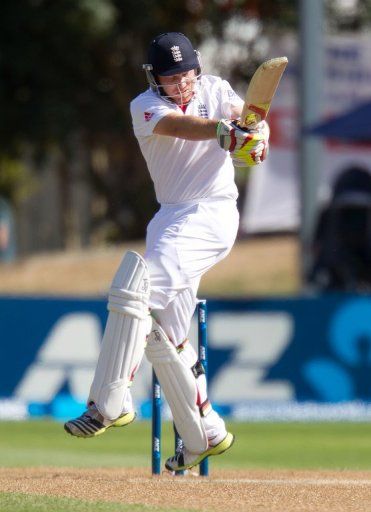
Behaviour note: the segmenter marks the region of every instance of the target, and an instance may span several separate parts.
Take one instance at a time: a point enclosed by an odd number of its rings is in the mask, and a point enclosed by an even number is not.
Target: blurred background
[[[146,225],[158,207],[146,167],[132,132],[128,103],[148,86],[142,69],[150,39],[164,31],[182,31],[201,52],[204,73],[222,75],[243,98],[251,75],[263,60],[286,54],[290,61],[270,111],[271,143],[269,159],[257,169],[236,170],[241,218],[239,239],[231,255],[203,278],[200,295],[209,299],[210,395],[222,412],[232,418],[246,420],[369,420],[371,416],[371,265],[371,136],[370,132],[371,88],[371,0],[82,0],[4,0],[0,18],[0,337],[0,419],[52,416],[60,420],[81,412],[89,390],[106,316],[105,295],[123,253],[129,248],[143,252]],[[150,417],[150,369],[145,361],[134,388],[140,417]],[[196,340],[195,320],[191,337]]]

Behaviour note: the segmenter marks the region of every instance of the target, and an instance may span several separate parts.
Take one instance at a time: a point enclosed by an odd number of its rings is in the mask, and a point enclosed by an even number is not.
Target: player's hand
[[[253,166],[261,163],[266,158],[268,151],[269,127],[265,121],[259,123],[255,129],[251,130],[246,129],[239,126],[237,121],[223,119],[218,123],[217,130],[217,139],[220,146],[225,150],[230,152],[234,166],[239,167]]]

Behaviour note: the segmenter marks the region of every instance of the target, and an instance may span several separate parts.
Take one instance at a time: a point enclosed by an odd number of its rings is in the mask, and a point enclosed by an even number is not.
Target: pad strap
[[[203,375],[205,375],[205,370],[201,362],[198,360],[191,368],[191,370],[193,374],[196,379],[200,376]]]

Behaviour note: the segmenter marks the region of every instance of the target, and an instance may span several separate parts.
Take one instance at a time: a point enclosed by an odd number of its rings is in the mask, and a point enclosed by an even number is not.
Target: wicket
[[[162,401],[161,396],[161,387],[153,370],[152,379],[152,474],[157,475],[161,473],[161,405]],[[206,379],[207,377],[208,356],[207,353],[207,300],[200,300],[197,306],[198,328],[198,353],[199,359],[205,369]],[[199,472],[200,476],[209,476],[208,458],[200,463]],[[182,449],[182,441],[174,425],[175,449],[176,452]],[[183,471],[178,471],[177,475],[183,474]]]

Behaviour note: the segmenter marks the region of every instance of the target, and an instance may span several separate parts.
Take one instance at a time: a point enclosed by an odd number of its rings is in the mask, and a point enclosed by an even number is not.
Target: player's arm
[[[186,115],[175,113],[171,113],[161,118],[153,130],[155,134],[169,136],[189,140],[195,141],[215,139],[218,122],[217,120],[210,119],[206,119],[190,115]]]
[[[235,166],[252,166],[260,163],[266,158],[269,133],[264,130],[252,130],[240,129],[236,122],[225,120],[216,120],[200,118],[195,116],[172,113],[162,117],[155,127],[153,132],[158,135],[162,135],[197,141],[214,139],[216,138],[220,146],[231,153],[232,159]]]

